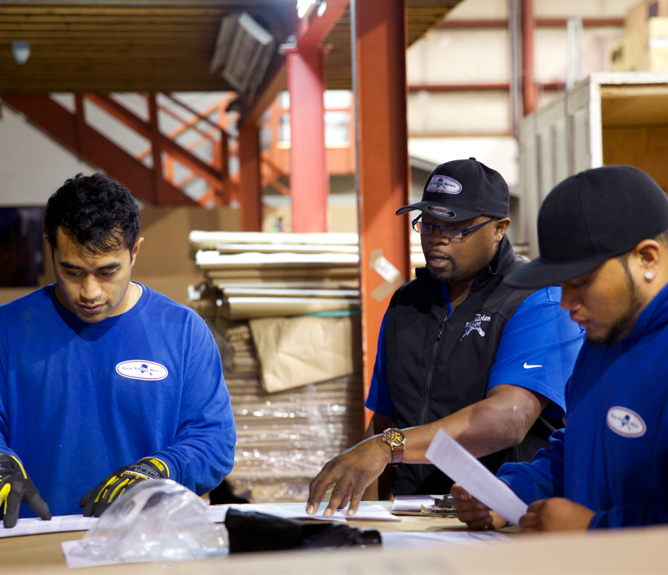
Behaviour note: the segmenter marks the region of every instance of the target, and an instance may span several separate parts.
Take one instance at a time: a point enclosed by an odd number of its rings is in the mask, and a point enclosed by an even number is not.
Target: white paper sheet
[[[410,548],[418,548],[438,546],[455,545],[483,545],[487,544],[507,541],[511,541],[510,537],[494,531],[484,532],[450,531],[440,531],[438,532],[387,532],[381,533],[382,544],[384,549]]]
[[[508,486],[499,480],[474,457],[444,431],[439,429],[426,453],[427,459],[464,488],[468,492],[488,507],[498,513],[513,524],[518,525],[520,517],[526,513],[528,506],[513,493]]]
[[[65,516],[54,516],[50,521],[45,521],[38,518],[19,518],[15,527],[6,529],[0,524],[0,538],[17,536],[74,531],[86,531],[92,527],[98,519],[93,517],[84,517],[81,515],[69,515]]]
[[[363,502],[353,518],[346,515],[347,509],[336,511],[333,516],[325,517],[323,513],[328,503],[322,503],[316,515],[306,515],[304,503],[280,504],[260,504],[232,505],[244,511],[253,511],[270,514],[286,518],[319,520],[328,521],[366,520],[373,521],[401,521],[398,517],[394,516],[381,505],[366,504]],[[77,515],[55,516],[50,521],[45,521],[38,518],[19,518],[15,527],[10,529],[5,529],[0,520],[0,538],[38,534],[77,531],[86,531],[93,527],[98,518]],[[231,505],[210,506],[207,510],[207,516],[212,521],[218,523],[224,522],[225,514]]]
[[[305,514],[305,503],[284,503],[282,504],[255,504],[233,505],[221,505],[210,507],[207,512],[207,516],[216,522],[223,522],[228,509],[232,507],[245,512],[257,512],[270,514],[283,518],[344,522],[349,520],[356,521],[400,521],[401,519],[395,516],[381,505],[367,504],[361,504],[355,516],[350,517],[346,515],[348,508],[336,511],[332,516],[324,516],[323,512],[327,507],[327,503],[321,503],[316,514],[312,515]]]

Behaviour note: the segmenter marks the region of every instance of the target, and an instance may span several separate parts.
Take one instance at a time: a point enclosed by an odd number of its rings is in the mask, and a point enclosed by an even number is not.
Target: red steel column
[[[380,325],[393,291],[409,277],[410,254],[408,237],[409,229],[408,216],[396,216],[395,211],[409,202],[409,170],[407,141],[406,28],[405,0],[352,0],[351,5],[353,64],[353,77],[357,123],[357,175],[360,245],[360,256],[365,397],[372,374]]]
[[[523,88],[524,114],[525,116],[530,114],[537,109],[537,88],[534,75],[534,44],[535,20],[533,6],[533,0],[523,0],[522,19],[522,37],[523,43],[522,50],[523,72],[522,76]]]
[[[259,130],[256,126],[252,125],[242,125],[239,130],[239,160],[240,164],[239,173],[240,177],[241,223],[242,231],[261,231],[262,215],[261,192],[260,153]]]
[[[290,98],[291,150],[291,162],[290,185],[291,190],[293,231],[306,233],[327,232],[327,201],[329,190],[329,181],[327,172],[324,127],[324,119],[325,59],[326,49],[318,46],[299,46],[286,50],[288,85]]]

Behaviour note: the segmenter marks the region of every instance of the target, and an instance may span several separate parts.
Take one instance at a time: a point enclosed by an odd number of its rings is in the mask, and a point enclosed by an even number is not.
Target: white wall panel
[[[423,38],[410,47],[407,52],[407,75],[409,84],[496,83],[509,81],[509,50],[507,29],[453,30],[437,29],[430,32]]]

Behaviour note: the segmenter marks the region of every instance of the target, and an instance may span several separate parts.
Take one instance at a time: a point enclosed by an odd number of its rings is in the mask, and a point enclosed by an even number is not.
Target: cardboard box
[[[630,33],[635,30],[639,29],[654,17],[668,17],[668,0],[644,0],[628,10],[625,19],[625,33]]]
[[[668,72],[668,17],[655,17],[648,20],[633,30],[627,31],[622,41],[612,49],[611,71],[616,72],[633,72],[637,71],[660,72]]]

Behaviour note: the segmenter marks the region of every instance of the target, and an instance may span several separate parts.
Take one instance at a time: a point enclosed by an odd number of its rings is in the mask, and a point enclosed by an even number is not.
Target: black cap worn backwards
[[[643,240],[656,237],[668,228],[668,197],[653,179],[643,171],[631,166],[608,166],[588,170],[567,178],[556,186],[544,200],[538,215],[538,238],[540,257],[523,266],[505,278],[504,283],[515,288],[540,288],[567,282],[594,270],[607,260],[630,250]]]
[[[507,218],[509,206],[509,192],[507,184],[501,175],[473,158],[466,160],[455,160],[440,165],[433,170],[426,182],[421,201],[401,208],[395,214],[400,215],[413,210],[419,210],[443,221],[459,222],[483,215],[495,218]]]

